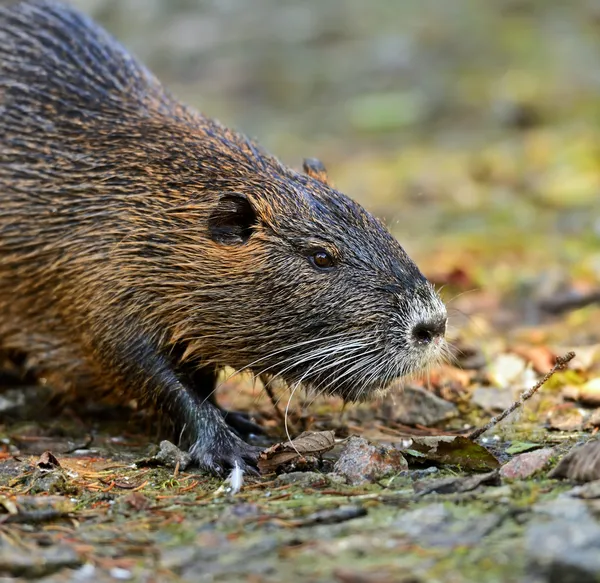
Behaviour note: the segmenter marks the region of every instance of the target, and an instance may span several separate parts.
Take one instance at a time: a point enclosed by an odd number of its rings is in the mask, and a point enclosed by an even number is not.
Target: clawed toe
[[[247,444],[238,437],[229,431],[225,438],[217,439],[213,440],[210,445],[197,443],[190,449],[190,453],[199,466],[208,471],[218,476],[225,477],[229,471],[236,467],[251,475],[258,475],[257,461],[262,448]]]

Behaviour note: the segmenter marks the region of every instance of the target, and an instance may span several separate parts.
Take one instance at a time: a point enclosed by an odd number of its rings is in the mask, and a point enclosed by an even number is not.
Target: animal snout
[[[422,321],[415,325],[412,330],[412,337],[415,343],[421,345],[426,345],[431,343],[436,340],[444,337],[446,330],[446,325],[447,319],[444,317],[439,317],[434,319]]]

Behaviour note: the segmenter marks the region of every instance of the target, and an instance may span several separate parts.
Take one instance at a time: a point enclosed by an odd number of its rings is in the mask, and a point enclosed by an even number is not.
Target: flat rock
[[[400,451],[390,447],[374,444],[361,437],[351,436],[334,466],[333,473],[344,476],[350,484],[358,484],[375,481],[389,474],[399,472],[407,469],[408,465]]]
[[[444,547],[473,546],[481,543],[481,538],[488,534],[500,524],[501,520],[499,516],[490,513],[473,517],[456,517],[444,504],[436,503],[406,513],[399,519],[394,522],[394,528],[405,534],[416,543],[424,547]]]
[[[554,500],[537,503],[532,507],[532,511],[536,514],[549,518],[573,522],[575,524],[580,521],[588,521],[591,516],[588,504],[581,500],[575,499],[570,499],[567,497],[560,497]]]
[[[279,475],[275,480],[276,485],[279,486],[289,484],[296,484],[308,487],[317,484],[327,483],[329,479],[326,475],[316,472],[309,471],[305,472],[298,471]]]
[[[531,476],[545,467],[549,462],[554,454],[553,448],[545,448],[529,452],[523,453],[515,456],[508,462],[501,467],[500,474],[503,478],[514,479],[523,479]]]
[[[600,580],[600,524],[589,517],[575,521],[560,519],[534,523],[527,528],[525,544],[531,570],[545,577],[546,581],[553,583],[592,583]]]
[[[550,412],[547,422],[549,428],[561,431],[578,431],[582,430],[586,419],[584,412],[578,408],[573,406],[574,407],[561,407]]]
[[[22,548],[2,543],[0,547],[0,574],[14,577],[37,578],[51,574],[66,567],[74,568],[80,566],[83,561],[72,547],[64,545],[56,545],[43,549],[38,547],[35,553],[29,552]]]
[[[600,499],[600,480],[596,480],[571,489],[563,494],[564,496],[568,496],[585,499]]]
[[[158,452],[154,457],[156,461],[170,468],[175,468],[178,466],[181,471],[185,470],[190,464],[192,459],[189,453],[182,451],[172,443],[164,439],[160,444],[160,448]]]
[[[431,493],[444,494],[456,493],[472,491],[481,486],[500,486],[500,480],[497,469],[493,471],[483,474],[476,474],[472,476],[462,477],[451,477],[434,480],[424,480],[415,482],[413,486],[416,494],[423,495]]]
[[[404,389],[401,394],[396,400],[396,405],[393,414],[396,420],[402,424],[414,426],[417,425],[430,426],[449,418],[455,417],[458,413],[458,409],[453,403],[449,402],[422,388],[409,386]]]
[[[486,411],[501,411],[507,408],[512,404],[514,400],[512,392],[510,388],[501,388],[484,386],[480,386],[475,389],[471,395],[471,403]]]

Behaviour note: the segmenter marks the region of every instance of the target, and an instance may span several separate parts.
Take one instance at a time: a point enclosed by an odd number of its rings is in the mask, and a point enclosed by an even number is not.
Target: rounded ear
[[[330,184],[326,169],[322,162],[315,158],[308,158],[303,160],[303,169],[306,174],[311,177],[327,185],[331,185]]]
[[[208,230],[210,238],[217,243],[228,245],[237,245],[244,244],[249,238],[258,222],[258,218],[255,211],[247,197],[241,194],[233,193],[222,195],[209,216],[208,225]]]

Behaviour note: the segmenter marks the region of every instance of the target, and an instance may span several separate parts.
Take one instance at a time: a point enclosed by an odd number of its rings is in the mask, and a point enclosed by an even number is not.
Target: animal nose
[[[441,338],[445,335],[447,318],[438,318],[433,320],[423,321],[415,325],[412,331],[412,337],[416,344],[423,345],[429,344],[437,339]]]

